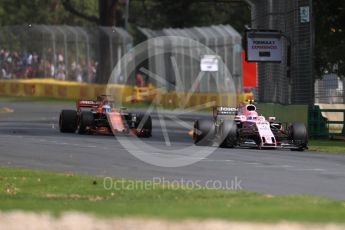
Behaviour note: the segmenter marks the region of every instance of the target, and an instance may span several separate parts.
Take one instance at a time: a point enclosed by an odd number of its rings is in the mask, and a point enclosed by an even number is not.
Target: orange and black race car
[[[108,99],[106,95],[101,95],[95,100],[78,100],[76,104],[76,110],[62,110],[59,119],[59,124],[60,132],[66,133],[93,134],[117,134],[121,133],[128,134],[133,134],[139,137],[151,137],[152,133],[152,120],[150,116],[142,113],[136,113],[130,112],[125,108],[115,108],[114,103]]]

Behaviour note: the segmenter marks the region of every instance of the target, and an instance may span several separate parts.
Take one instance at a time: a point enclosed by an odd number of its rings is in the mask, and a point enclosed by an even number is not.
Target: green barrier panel
[[[345,109],[320,109],[320,105],[315,105],[309,109],[309,120],[308,127],[310,134],[310,136],[317,138],[325,138],[337,136],[345,136]],[[327,118],[322,115],[323,112],[342,113],[343,115],[343,119],[341,120],[336,121],[327,119]],[[335,130],[330,129],[330,127],[336,125],[341,125],[342,127],[335,132]]]
[[[284,105],[269,103],[258,103],[257,107],[259,114],[261,114],[266,117],[273,116],[271,117],[276,117],[277,121],[282,122],[288,123],[297,122],[302,122],[306,124],[307,126],[308,120],[308,105]]]
[[[324,138],[329,136],[329,133],[327,128],[326,127],[326,123],[327,119],[322,116],[319,106],[314,106],[309,109],[308,118],[308,125],[309,135],[315,138]]]

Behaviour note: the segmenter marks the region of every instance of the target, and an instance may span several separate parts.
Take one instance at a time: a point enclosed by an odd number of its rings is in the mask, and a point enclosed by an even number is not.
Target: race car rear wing
[[[99,104],[100,103],[96,101],[86,100],[78,100],[76,105],[78,110],[82,107],[86,108],[90,108],[97,107]]]
[[[238,109],[233,107],[217,106],[218,107],[214,107],[213,111],[213,115],[215,116],[220,115],[236,115],[238,111]]]

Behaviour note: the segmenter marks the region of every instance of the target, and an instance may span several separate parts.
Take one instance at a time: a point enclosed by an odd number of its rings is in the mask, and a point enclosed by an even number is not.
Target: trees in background
[[[177,28],[199,26],[206,26],[218,24],[229,24],[239,31],[244,31],[244,24],[250,24],[250,9],[243,0],[215,0],[211,1],[203,0],[177,0],[173,1],[169,0],[132,0],[130,6],[130,15],[129,20],[132,25],[137,25],[154,29],[160,29],[166,27],[172,27]]]
[[[343,101],[345,101],[345,1],[341,0],[324,1],[320,0],[314,0],[315,24],[315,66],[317,77],[320,78],[327,73],[335,73],[344,80],[342,80],[343,86]]]
[[[320,77],[326,73],[335,73],[342,77],[345,77],[345,1],[341,0],[324,1],[322,0],[314,0],[314,5],[315,33],[315,68],[317,76]]]
[[[0,26],[12,25],[33,24],[48,24],[59,25],[63,24],[84,26],[95,25],[95,23],[72,14],[65,10],[61,0],[32,0],[28,1],[16,0],[0,0]],[[92,14],[97,11],[98,5],[96,1],[78,0],[73,0],[74,3],[78,9],[88,14]]]
[[[134,26],[138,25],[156,29],[167,27],[179,27],[206,26],[216,24],[230,24],[240,31],[243,29],[243,23],[250,23],[250,12],[248,7],[243,0],[187,0],[177,0],[173,1],[169,0],[128,0],[129,4],[129,22]],[[108,26],[124,26],[124,19],[126,0],[32,0],[28,1],[16,0],[0,0],[0,25],[15,25],[27,23],[30,24],[63,24],[83,26],[97,25]]]

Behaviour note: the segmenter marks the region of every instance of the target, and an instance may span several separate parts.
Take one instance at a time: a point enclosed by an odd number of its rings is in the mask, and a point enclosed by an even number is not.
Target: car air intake
[[[248,111],[256,111],[256,107],[253,105],[248,105],[247,108]]]

